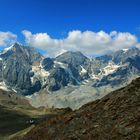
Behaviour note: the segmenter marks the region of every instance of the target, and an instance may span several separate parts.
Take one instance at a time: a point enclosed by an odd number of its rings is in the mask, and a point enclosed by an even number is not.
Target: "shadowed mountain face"
[[[85,70],[86,65],[89,65],[89,59],[79,52],[68,52],[61,55],[56,58],[52,59],[53,58],[45,58],[40,54],[33,48],[25,46],[16,43],[10,47],[3,50],[0,54],[0,82],[2,83],[9,89],[16,91],[18,94],[27,95],[33,94],[33,93],[38,91],[43,88],[47,88],[48,90],[53,91],[58,90],[68,85],[69,84],[75,85],[79,85],[81,81],[89,77],[87,73],[86,72],[79,73],[84,69]]]
[[[36,52],[34,48],[30,48],[25,46],[22,46],[16,43],[14,45],[10,47],[5,49],[0,53],[1,63],[2,65],[0,73],[1,77],[1,83],[3,83],[7,86],[15,90],[20,94],[27,94],[34,93],[31,91],[33,91],[35,87],[32,84],[30,79],[31,75],[30,71],[32,67],[35,63],[39,63],[41,60],[41,56],[40,54]]]
[[[53,139],[62,140],[70,140],[74,139],[79,140],[91,139],[98,140],[134,140],[139,140],[140,138],[140,78],[137,79],[132,81],[132,83],[125,87],[110,93],[110,94],[101,99],[87,104],[80,108],[80,109],[62,116],[57,117],[45,122],[43,122],[32,129],[23,139],[24,140],[55,140]]]

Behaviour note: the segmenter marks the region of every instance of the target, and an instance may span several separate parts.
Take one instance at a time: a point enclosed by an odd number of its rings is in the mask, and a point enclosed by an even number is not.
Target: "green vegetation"
[[[14,111],[2,106],[0,106],[0,139],[1,139],[6,136],[10,135],[17,132],[30,126],[30,124],[26,122],[30,119],[30,117],[21,113]]]

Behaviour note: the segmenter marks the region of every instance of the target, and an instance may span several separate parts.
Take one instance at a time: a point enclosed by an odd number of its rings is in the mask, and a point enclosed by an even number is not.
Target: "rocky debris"
[[[132,83],[125,87],[112,92],[101,99],[87,104],[77,110],[55,118],[53,118],[48,121],[43,122],[40,124],[34,127],[31,131],[27,133],[22,140],[55,140],[53,139],[60,140],[115,140],[139,140],[140,138],[140,78],[136,78],[138,79],[132,81]]]

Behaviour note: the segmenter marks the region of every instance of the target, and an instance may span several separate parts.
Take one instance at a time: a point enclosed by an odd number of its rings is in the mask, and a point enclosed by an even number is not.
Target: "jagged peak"
[[[1,51],[1,55],[2,54],[8,53],[7,52],[12,50],[13,51],[17,50],[14,48],[21,48],[22,46],[23,45],[16,42],[15,43],[10,46],[10,47],[5,48]]]
[[[73,57],[74,56],[79,56],[87,58],[82,52],[78,51],[67,51],[63,53],[56,57],[57,58],[65,56]]]
[[[132,48],[127,48],[119,50],[113,53],[121,52],[122,53],[135,52],[139,52],[140,51],[139,48],[135,47],[130,47]]]

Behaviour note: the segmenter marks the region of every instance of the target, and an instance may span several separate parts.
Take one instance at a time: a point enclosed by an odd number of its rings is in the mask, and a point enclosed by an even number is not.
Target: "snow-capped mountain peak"
[[[35,92],[42,90],[42,88],[46,88],[51,91],[56,91],[64,88],[70,85],[79,86],[83,84],[88,84],[91,82],[84,82],[87,81],[96,81],[100,82],[103,79],[109,76],[115,75],[122,74],[125,68],[128,70],[132,64],[133,67],[133,71],[138,73],[140,68],[139,64],[137,62],[140,57],[140,50],[135,48],[122,50],[126,53],[122,53],[122,51],[118,51],[112,54],[99,57],[94,59],[90,59],[82,54],[81,52],[65,52],[55,58],[45,58],[41,55],[33,48],[25,46],[16,43],[3,51],[5,53],[0,55],[1,60],[0,63],[0,69],[1,71],[0,76],[1,82],[5,81],[5,84],[16,90],[18,95],[19,92],[24,95],[28,94],[32,94]],[[128,72],[126,71],[124,74]]]

